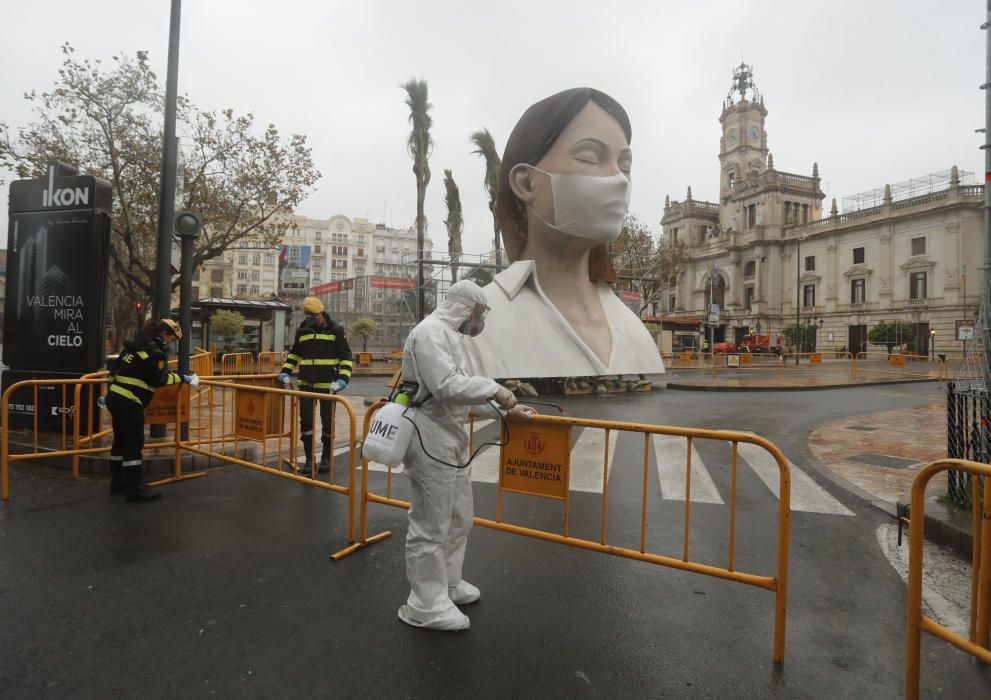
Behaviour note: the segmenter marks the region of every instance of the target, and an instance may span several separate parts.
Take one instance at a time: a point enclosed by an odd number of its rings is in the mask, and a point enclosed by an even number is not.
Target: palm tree
[[[489,196],[489,207],[493,218],[494,234],[494,249],[496,253],[496,260],[497,270],[502,266],[502,255],[499,225],[496,212],[496,205],[499,192],[499,174],[501,161],[492,136],[486,127],[471,134],[470,140],[477,148],[472,152],[481,156],[485,159],[486,166],[484,182],[484,186]]]
[[[446,203],[448,214],[445,224],[448,232],[448,250],[451,261],[452,279],[452,284],[457,281],[458,262],[462,251],[463,218],[459,190],[454,180],[452,170],[444,169],[444,181],[446,192]]]
[[[425,314],[425,284],[423,268],[425,219],[424,212],[425,191],[430,180],[430,171],[428,162],[432,149],[432,140],[430,134],[432,119],[428,113],[432,106],[428,100],[428,86],[426,81],[412,78],[401,86],[406,92],[406,104],[409,108],[411,129],[407,142],[407,149],[413,161],[413,171],[416,178],[417,200],[416,228],[417,232],[417,321],[422,320]]]

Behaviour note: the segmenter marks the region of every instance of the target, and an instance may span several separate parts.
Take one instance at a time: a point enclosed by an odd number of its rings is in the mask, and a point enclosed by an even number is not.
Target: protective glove
[[[193,374],[189,375],[182,375],[181,378],[184,383],[189,384],[191,388],[196,388],[200,385],[200,380],[197,374]]]
[[[537,414],[535,408],[521,404],[518,404],[507,412],[507,416],[518,419],[528,419]]]
[[[290,380],[290,376],[287,372],[282,372],[278,375],[277,379],[280,383],[285,384],[289,384]]]
[[[493,398],[502,409],[507,410],[512,409],[517,403],[516,397],[509,390],[502,386],[499,386]]]
[[[339,379],[331,383],[331,391],[334,395],[340,392],[348,385],[343,381]]]

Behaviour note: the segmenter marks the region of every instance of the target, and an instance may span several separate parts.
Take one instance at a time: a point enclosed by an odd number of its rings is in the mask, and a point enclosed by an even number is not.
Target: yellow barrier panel
[[[210,387],[219,395],[221,425],[214,426],[214,412],[209,413],[209,438],[181,443],[182,451],[209,457],[345,495],[348,499],[348,544],[355,542],[355,513],[358,490],[356,475],[357,424],[354,409],[345,398],[335,395],[284,389],[242,382],[246,380],[274,382],[274,375],[205,379],[200,384]],[[348,417],[347,449],[348,453],[347,486],[335,483],[334,460],[332,456],[326,481],[317,473],[315,462],[309,475],[299,470],[296,460],[299,419],[299,405],[300,401],[328,402],[334,409],[342,405]],[[236,457],[238,444],[246,439],[261,446],[261,458],[255,462]],[[331,449],[335,446],[335,409],[331,417],[331,433],[327,439]],[[235,457],[223,452],[223,446],[233,442]],[[316,434],[314,430],[311,445],[312,454],[316,455]],[[284,459],[284,443],[288,438],[288,458]],[[282,464],[290,463],[291,472],[283,471]],[[287,396],[290,402],[289,410],[285,410],[284,402]],[[246,410],[249,401],[254,403],[253,411]],[[271,416],[274,405],[279,413],[278,417]],[[278,469],[267,465],[272,462],[279,464]],[[219,442],[221,451],[213,449]],[[226,420],[229,414],[231,418],[229,427]],[[274,456],[268,451],[275,447]]]
[[[270,372],[278,373],[284,365],[287,354],[286,351],[277,352],[273,351],[266,351],[258,353],[257,366],[257,373],[262,374]]]
[[[255,361],[251,352],[241,352],[239,353],[230,353],[222,355],[221,360],[221,375],[232,375],[236,374],[243,375],[254,373]]]
[[[890,366],[895,367],[905,367],[905,359],[903,355],[893,354],[888,357],[888,361]]]
[[[810,353],[809,358],[810,364],[821,364],[823,360],[821,353],[817,352],[812,352],[814,353]]]
[[[500,455],[499,499],[496,520],[474,517],[473,524],[506,532],[743,583],[772,591],[775,595],[774,636],[772,658],[775,663],[783,663],[785,639],[790,509],[790,475],[788,461],[774,444],[755,434],[564,417],[539,416],[525,423],[513,423],[509,433],[525,443],[530,438],[529,432],[538,433],[536,440],[549,442],[553,439],[570,446],[569,434],[573,426],[605,431],[603,462],[603,488],[600,517],[600,541],[572,537],[568,533],[570,510],[566,481],[563,491],[552,489],[560,483],[550,479],[530,479],[551,482],[542,489],[523,486],[506,470],[526,468],[512,461],[513,451],[504,443]],[[737,507],[737,447],[739,443],[749,443],[763,448],[773,457],[779,468],[779,497],[776,540],[777,550],[775,574],[770,576],[737,571],[734,567]],[[692,444],[697,438],[731,443],[731,492],[728,528],[728,561],[725,568],[701,563],[689,559],[689,536],[691,505]],[[685,473],[686,485],[682,558],[646,552],[646,542],[650,439],[653,434],[683,437],[687,440]],[[638,550],[607,543],[608,456],[611,432],[628,432],[643,434],[643,455],[640,546]],[[563,500],[564,528],[562,534],[501,522],[501,496],[507,489]],[[372,493],[368,486],[369,463],[363,457],[362,466],[358,542],[332,555],[334,560],[392,535],[388,530],[369,537],[367,533],[367,509],[370,502],[408,509],[409,503],[391,497],[392,469],[388,470],[385,496]],[[566,477],[568,470],[566,456],[559,454],[556,459],[546,460],[554,473]],[[366,411],[363,434],[367,435],[372,416],[385,402],[378,402]],[[525,427],[527,433],[520,435],[520,429]]]
[[[969,654],[985,664],[991,664],[991,539],[991,494],[988,487],[991,476],[991,465],[956,459],[945,459],[929,464],[918,472],[913,482],[910,513],[907,630],[905,680],[905,697],[909,700],[916,700],[920,693],[920,662],[921,632],[925,631]],[[929,482],[935,475],[949,469],[966,472],[972,476],[973,494],[972,531],[973,535],[970,627],[968,639],[956,634],[923,613],[922,608],[922,589],[925,493]]]

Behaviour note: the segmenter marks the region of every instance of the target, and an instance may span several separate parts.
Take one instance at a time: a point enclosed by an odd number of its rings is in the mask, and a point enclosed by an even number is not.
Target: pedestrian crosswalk
[[[661,489],[662,499],[684,501],[689,486],[686,474],[687,440],[681,437],[666,435],[653,435],[652,439]],[[693,444],[691,468],[691,501],[698,502],[720,504],[724,503],[709,472],[707,471],[697,449]]]
[[[604,430],[588,428],[574,430],[577,437],[572,445],[570,483],[572,492],[602,493],[612,472],[616,449],[621,440],[629,440],[629,435],[611,431],[605,468],[602,460],[606,450]],[[692,441],[690,502],[723,505],[729,500],[730,449],[725,445],[705,440]],[[684,501],[688,491],[686,475],[687,440],[683,437],[664,435],[652,435],[650,440],[661,499],[668,501]],[[791,511],[848,516],[855,515],[800,468],[790,461]],[[747,443],[738,443],[738,478],[742,479],[743,470],[749,469],[776,500],[779,495],[779,468],[772,455],[759,446]],[[499,445],[491,445],[482,448],[472,462],[472,480],[481,483],[496,484],[499,476]],[[499,436],[485,429],[496,421],[488,420],[475,422],[475,449],[488,440],[495,441]],[[372,463],[368,466],[374,471],[388,471],[385,466]],[[638,462],[642,461],[643,447],[638,447],[635,454]],[[634,459],[632,452],[626,452],[626,459]],[[722,475],[722,480],[714,479],[713,474]],[[399,466],[393,473],[402,472]],[[705,445],[701,453],[699,445]]]

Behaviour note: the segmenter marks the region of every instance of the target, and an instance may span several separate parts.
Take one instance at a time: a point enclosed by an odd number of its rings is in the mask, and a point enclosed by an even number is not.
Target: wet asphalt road
[[[905,586],[878,549],[874,531],[890,518],[819,475],[803,455],[802,440],[812,426],[838,417],[935,400],[935,384],[804,392],[710,393],[658,391],[646,396],[563,400],[571,415],[754,431],[768,438],[853,515],[793,512],[786,664],[776,670],[771,662],[774,594],[735,583],[478,528],[471,535],[464,575],[483,590],[481,602],[465,608],[473,623],[468,633],[450,634],[413,630],[395,619],[407,592],[402,560],[405,514],[387,506],[370,505],[369,534],[388,528],[394,536],[335,563],[327,555],[346,544],[346,501],[340,496],[236,467],[215,468],[208,477],[166,487],[163,501],[141,507],[109,499],[106,480],[68,481],[63,474],[15,469],[10,502],[0,506],[0,682],[5,697],[414,697],[669,697],[896,698],[902,695]],[[773,575],[776,499],[748,468],[739,469],[736,568]],[[638,547],[643,439],[621,435],[609,479],[609,540],[615,544]],[[924,637],[922,686],[927,697],[991,697],[989,674],[940,641]],[[725,564],[728,505],[692,503],[691,558],[721,566]],[[685,503],[661,499],[652,476],[648,504],[648,550],[680,557]],[[506,520],[552,529],[560,528],[560,505],[511,495],[504,502]],[[575,493],[570,533],[594,539],[598,534],[600,494]],[[729,494],[726,447],[700,443],[699,451],[720,494]],[[494,515],[495,485],[475,483],[477,515]],[[373,394],[380,380],[357,378],[351,386],[354,394]],[[372,490],[383,491],[384,474],[371,473]],[[394,478],[395,496],[406,497],[406,484]]]

